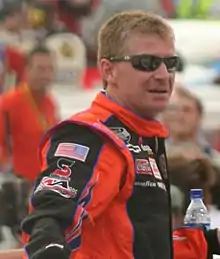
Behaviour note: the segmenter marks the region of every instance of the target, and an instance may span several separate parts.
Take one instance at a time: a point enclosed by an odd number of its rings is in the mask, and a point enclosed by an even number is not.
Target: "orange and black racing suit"
[[[26,253],[30,259],[59,258],[69,258],[69,253],[73,259],[168,259],[172,258],[172,243],[169,184],[166,168],[166,159],[164,141],[167,136],[167,132],[159,122],[142,119],[129,111],[108,99],[104,93],[99,93],[89,109],[72,117],[58,125],[47,133],[40,148],[40,156],[42,168],[42,173],[37,179],[31,201],[30,213],[24,220],[22,225],[24,236]],[[62,250],[62,255],[58,252]]]

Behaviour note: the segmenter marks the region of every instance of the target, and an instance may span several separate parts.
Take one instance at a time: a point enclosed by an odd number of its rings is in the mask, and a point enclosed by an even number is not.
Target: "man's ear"
[[[107,84],[112,84],[110,85],[114,84],[116,79],[115,78],[115,67],[113,63],[112,63],[107,59],[104,58],[100,60],[98,64],[99,71],[101,75],[101,76],[106,83],[107,81]]]

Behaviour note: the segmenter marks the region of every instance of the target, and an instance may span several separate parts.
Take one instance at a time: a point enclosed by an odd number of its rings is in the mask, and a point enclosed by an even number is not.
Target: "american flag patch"
[[[75,159],[80,161],[85,162],[87,156],[89,151],[89,147],[82,145],[74,143],[60,143],[57,148],[56,153],[55,151],[55,156],[65,157]]]

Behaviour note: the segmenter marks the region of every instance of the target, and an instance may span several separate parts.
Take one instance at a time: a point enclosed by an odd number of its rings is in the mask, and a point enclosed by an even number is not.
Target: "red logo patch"
[[[66,178],[68,179],[71,175],[72,171],[71,169],[75,162],[76,161],[68,160],[70,159],[60,158],[57,162],[57,166],[58,168],[50,175],[52,176],[56,176],[62,178]]]
[[[136,159],[135,162],[136,173],[138,174],[142,174],[153,175],[149,161],[146,159]]]

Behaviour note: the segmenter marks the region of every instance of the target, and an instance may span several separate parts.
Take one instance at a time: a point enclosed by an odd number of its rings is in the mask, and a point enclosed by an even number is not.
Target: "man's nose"
[[[155,76],[156,79],[164,79],[169,78],[169,73],[167,69],[165,64],[164,63],[163,61],[161,64],[155,72],[154,76]]]

